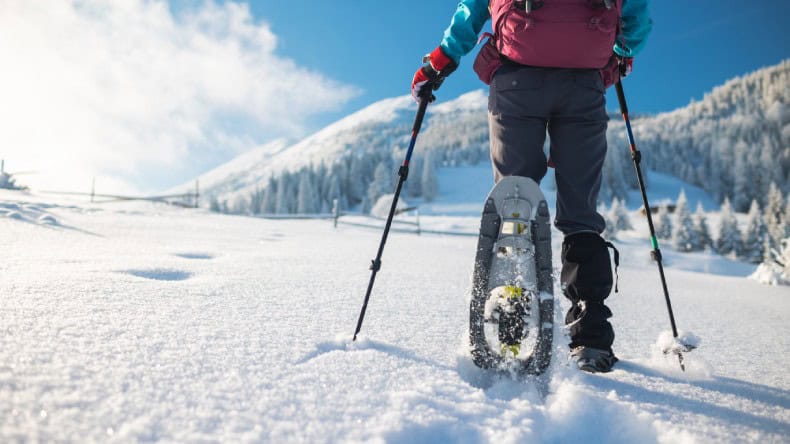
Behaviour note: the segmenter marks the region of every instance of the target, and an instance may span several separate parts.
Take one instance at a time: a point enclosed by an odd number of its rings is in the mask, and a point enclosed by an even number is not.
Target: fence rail
[[[383,229],[387,219],[359,212],[346,212],[338,211],[336,205],[331,213],[299,214],[256,214],[251,216],[258,218],[276,220],[332,220],[335,228],[341,225],[346,226],[379,230]],[[477,232],[469,232],[449,230],[442,230],[427,228],[421,222],[417,211],[413,220],[393,219],[391,231],[400,233],[421,235],[422,234],[451,235],[449,236],[475,237],[479,236]]]

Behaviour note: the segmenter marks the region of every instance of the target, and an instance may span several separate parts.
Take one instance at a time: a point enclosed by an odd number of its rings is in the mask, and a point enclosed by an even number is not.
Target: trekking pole
[[[646,192],[640,164],[641,162],[641,152],[637,150],[628,114],[628,110],[624,93],[622,82],[618,81],[615,86],[620,108],[625,124],[629,141],[631,156],[633,160],[641,193],[650,232],[650,238],[652,249],[651,256],[657,263],[671,325],[673,335],[676,340],[678,335],[665,276],[662,262],[662,258],[656,235]],[[685,372],[685,366],[683,360],[682,352],[678,350],[678,358],[681,369]]]
[[[430,88],[422,88],[428,93],[422,95],[416,117],[414,122],[412,134],[409,146],[404,160],[398,171],[399,179],[380,243],[377,254],[370,267],[371,275],[352,341],[355,341],[361,328],[376,276],[381,267],[381,259],[397,205],[402,187],[408,176],[409,168],[409,164],[415,144],[417,136],[420,130],[431,95]]]

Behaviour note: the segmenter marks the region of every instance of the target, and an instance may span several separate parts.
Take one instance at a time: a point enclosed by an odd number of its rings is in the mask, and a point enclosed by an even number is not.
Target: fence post
[[[420,219],[419,214],[419,209],[418,207],[415,211],[416,215],[417,230],[417,234],[418,236],[421,235]]]
[[[332,212],[333,216],[334,228],[337,228],[339,216],[339,204],[338,199],[333,199],[333,203]]]
[[[92,180],[91,197],[90,202],[92,203],[94,202],[95,192],[95,177],[93,177]]]

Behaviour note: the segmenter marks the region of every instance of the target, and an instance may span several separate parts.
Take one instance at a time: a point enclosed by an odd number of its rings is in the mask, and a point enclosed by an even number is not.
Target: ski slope
[[[622,254],[618,293],[609,298],[617,336],[614,347],[621,361],[610,375],[587,375],[568,367],[563,333],[557,323],[556,357],[546,379],[519,381],[494,377],[473,367],[466,348],[468,298],[476,238],[395,233],[390,236],[359,341],[350,342],[380,235],[379,230],[342,226],[319,220],[270,220],[214,214],[139,203],[91,204],[0,191],[0,320],[0,442],[34,441],[109,442],[152,441],[183,442],[496,442],[597,443],[786,442],[790,433],[790,380],[787,376],[789,287],[766,287],[744,278],[754,268],[708,254],[680,255],[667,250],[667,277],[679,326],[702,337],[702,347],[688,356],[689,371],[681,374],[675,361],[653,354],[652,345],[669,324],[655,266],[648,261],[648,246],[641,233],[625,233],[616,243]],[[425,227],[477,230],[475,216],[422,216]],[[560,235],[554,234],[555,267],[559,259]],[[569,305],[558,296],[557,321]]]

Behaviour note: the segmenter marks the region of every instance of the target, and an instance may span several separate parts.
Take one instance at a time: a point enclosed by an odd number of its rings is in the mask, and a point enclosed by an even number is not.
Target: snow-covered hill
[[[380,231],[308,220],[269,220],[134,203],[96,205],[0,191],[0,296],[3,316],[0,331],[0,442],[402,442],[519,443],[523,442],[648,443],[781,443],[790,435],[790,383],[786,377],[790,299],[786,287],[765,287],[744,278],[744,266],[710,254],[680,255],[667,250],[667,275],[678,324],[702,337],[702,347],[688,356],[689,371],[681,374],[675,361],[656,356],[651,346],[669,324],[656,270],[648,258],[644,232],[623,235],[617,243],[623,258],[619,273],[619,292],[610,298],[617,335],[614,347],[621,361],[610,375],[585,375],[567,365],[561,321],[567,302],[557,297],[556,352],[549,377],[542,381],[501,379],[473,368],[466,347],[468,298],[475,247],[475,238],[392,233],[359,342],[349,342],[369,277],[368,266],[378,244]],[[477,217],[422,216],[424,227],[475,230]],[[558,264],[560,238],[555,232],[553,251]]]
[[[786,194],[790,189],[790,116],[790,60],[728,82],[699,101],[670,113],[635,118],[633,125],[648,168],[675,175],[709,192],[717,203],[729,195],[738,210],[745,211],[753,198],[761,202],[772,181]],[[316,211],[331,206],[332,199],[337,199],[348,207],[373,202],[380,194],[391,191],[391,184],[380,185],[381,178],[374,177],[375,168],[381,164],[389,173],[384,182],[390,182],[407,146],[416,107],[409,96],[378,102],[331,125],[311,136],[287,147],[275,142],[276,150],[266,149],[271,155],[264,160],[239,158],[199,178],[203,192],[232,211],[245,213],[274,212],[275,204],[266,209],[261,207],[267,192],[274,203],[277,191],[295,201],[302,194],[309,195]],[[407,191],[414,198],[422,195],[421,182],[427,164],[441,166],[474,165],[488,160],[487,98],[479,89],[449,101],[430,106],[426,122],[420,135],[412,167],[413,172]],[[617,117],[611,121],[608,136],[610,147],[605,166],[602,199],[607,202],[613,197],[624,197],[636,186],[622,122]],[[285,212],[298,211],[295,204],[278,206]],[[182,187],[191,190],[192,182]],[[639,91],[628,91],[630,97]]]

